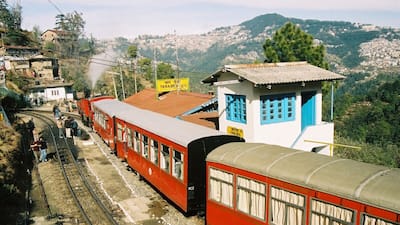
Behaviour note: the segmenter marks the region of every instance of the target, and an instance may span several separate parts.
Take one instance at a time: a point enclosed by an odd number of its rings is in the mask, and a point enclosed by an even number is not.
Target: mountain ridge
[[[153,59],[154,49],[157,49],[157,59],[172,64],[176,64],[176,49],[178,50],[179,66],[182,71],[200,72],[209,73],[226,64],[262,62],[264,58],[262,46],[267,38],[271,38],[275,31],[289,21],[299,26],[303,30],[313,36],[316,43],[321,43],[325,45],[327,52],[326,56],[332,71],[344,74],[360,71],[367,71],[373,73],[379,70],[386,69],[392,70],[392,67],[400,67],[400,29],[381,27],[369,24],[362,24],[343,21],[323,21],[311,19],[306,20],[287,17],[274,13],[261,15],[236,25],[216,28],[206,33],[187,35],[177,35],[169,34],[161,36],[149,35],[141,35],[133,41],[139,47],[141,55]]]

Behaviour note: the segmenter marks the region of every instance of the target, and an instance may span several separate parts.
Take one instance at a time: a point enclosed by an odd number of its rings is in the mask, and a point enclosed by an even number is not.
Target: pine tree
[[[266,57],[265,62],[273,63],[274,62],[283,62],[306,61],[311,64],[322,68],[327,69],[329,64],[325,60],[325,47],[321,45],[314,44],[314,40],[312,36],[302,30],[297,26],[292,23],[288,22],[283,27],[276,31],[276,32],[272,38],[272,40],[267,38],[263,46],[265,57]]]

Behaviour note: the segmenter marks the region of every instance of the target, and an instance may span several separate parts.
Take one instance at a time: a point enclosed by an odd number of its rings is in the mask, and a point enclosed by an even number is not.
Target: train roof
[[[381,166],[359,162],[352,160],[333,157],[272,145],[257,143],[230,143],[225,145],[218,147],[207,156],[207,161],[219,163],[274,178],[305,187],[336,195],[358,201],[400,213],[400,169]]]
[[[191,142],[198,139],[210,136],[228,135],[226,133],[206,127],[174,118],[165,115],[142,109],[136,107],[117,100],[102,100],[93,104],[105,113],[127,122],[148,131],[172,141],[183,146],[187,146]]]
[[[101,100],[93,102],[93,106],[98,109],[112,117],[119,114],[121,112],[130,108],[131,106],[128,104],[127,104],[115,99],[104,99],[102,100]]]

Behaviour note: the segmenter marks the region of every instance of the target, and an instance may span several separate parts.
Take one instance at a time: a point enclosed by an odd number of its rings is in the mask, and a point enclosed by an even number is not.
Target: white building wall
[[[255,118],[253,115],[255,113],[253,109],[248,106],[252,104],[250,101],[253,95],[252,90],[248,86],[250,85],[245,85],[239,84],[233,84],[222,86],[218,88],[218,100],[219,122],[219,129],[222,131],[227,132],[228,126],[243,130],[244,134],[244,138],[254,136],[255,131],[253,127],[254,122]],[[226,102],[225,95],[227,94],[246,95],[247,122],[246,124],[232,121],[229,121],[225,118],[227,117],[226,112]],[[246,82],[248,81],[243,81]]]
[[[321,144],[309,142],[304,142],[304,140],[308,140],[321,141],[329,143],[333,143],[333,124],[322,123],[322,92],[320,83],[308,84],[305,86],[295,85],[281,86],[272,86],[271,89],[265,88],[255,88],[252,83],[244,80],[243,82],[234,84],[227,84],[218,86],[219,122],[220,130],[227,132],[227,128],[231,127],[242,130],[244,139],[248,142],[257,142],[280,145],[287,147],[310,151],[315,147],[321,146]],[[267,124],[260,125],[260,96],[271,94],[287,94],[289,93],[295,93],[296,97],[296,105],[295,120],[286,122]],[[245,124],[226,120],[226,102],[225,95],[227,94],[242,95],[246,96],[247,123]],[[316,125],[308,127],[303,131],[301,130],[302,110],[302,92],[308,92],[311,91],[316,91],[315,100],[315,120]],[[319,152],[323,154],[329,154],[329,146]],[[227,80],[236,78],[227,76]]]
[[[49,88],[45,89],[45,91],[44,95],[45,101],[63,100],[64,99],[67,97],[66,94],[66,92],[64,87],[58,87],[54,88]]]

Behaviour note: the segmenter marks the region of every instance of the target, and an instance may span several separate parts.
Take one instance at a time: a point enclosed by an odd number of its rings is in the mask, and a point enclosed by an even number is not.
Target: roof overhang
[[[328,81],[341,80],[346,77],[304,62],[287,62],[285,63],[274,63],[252,64],[224,65],[224,67],[202,80],[202,83],[208,83],[212,85],[217,85],[232,84],[246,80],[252,83],[256,86],[263,86],[281,84],[302,83]],[[237,76],[237,79],[226,81],[219,81],[220,76],[229,73]]]

